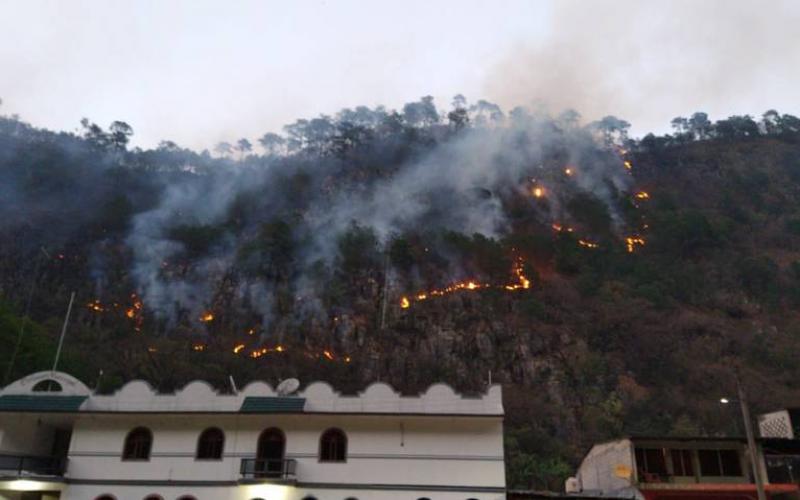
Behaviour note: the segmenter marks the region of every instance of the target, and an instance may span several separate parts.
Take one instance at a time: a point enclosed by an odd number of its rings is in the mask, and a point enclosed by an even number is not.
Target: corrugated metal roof
[[[247,413],[295,413],[304,411],[305,398],[293,397],[246,397],[241,406],[240,412]]]
[[[29,395],[4,395],[0,397],[0,411],[32,411],[55,412],[71,412],[78,411],[81,405],[87,398],[86,396]]]

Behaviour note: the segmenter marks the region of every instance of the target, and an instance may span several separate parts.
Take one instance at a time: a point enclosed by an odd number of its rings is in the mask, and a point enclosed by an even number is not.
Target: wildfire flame
[[[334,357],[328,350],[324,350],[326,351],[323,351],[323,355],[328,359],[330,360],[334,360]]]
[[[201,343],[197,343],[199,344],[194,344],[192,347],[193,350],[197,352],[201,352],[205,350],[206,349],[206,345]]]
[[[140,332],[143,321],[143,317],[142,315],[143,309],[143,304],[142,302],[135,293],[131,293],[132,306],[125,310],[125,315],[130,319],[134,321],[134,327],[135,331]]]
[[[626,169],[631,170],[632,170],[632,164],[630,161],[626,160],[624,160],[623,163]]]
[[[573,228],[569,227],[565,227],[558,223],[553,223],[551,226],[554,231],[560,232],[565,231],[570,233],[573,232]]]
[[[254,359],[259,358],[271,352],[284,352],[284,346],[279,345],[274,348],[268,348],[266,347],[259,349],[254,350],[250,352],[249,356]]]
[[[214,320],[214,314],[210,311],[206,311],[200,318],[201,323],[202,322],[209,322]]]
[[[649,199],[650,197],[649,193],[648,193],[644,191],[641,191],[635,194],[635,198],[640,199]]]
[[[532,190],[533,197],[540,198],[544,196],[544,189],[541,187],[536,186]]]
[[[501,285],[493,285],[472,280],[456,283],[448,286],[442,289],[436,289],[425,292],[418,293],[411,298],[404,296],[400,298],[400,307],[406,309],[411,306],[412,300],[417,302],[426,300],[431,297],[443,296],[455,292],[463,290],[471,291],[488,288],[499,288],[511,291],[530,288],[531,282],[524,274],[524,260],[518,259],[512,270],[512,274],[517,278],[517,282]]]
[[[642,237],[638,236],[630,236],[626,238],[626,245],[628,253],[634,253],[636,245],[644,246],[646,243]]]
[[[570,176],[571,176],[574,174],[574,170],[572,168],[568,167],[564,170],[565,175]]]
[[[584,247],[593,249],[598,248],[599,248],[599,244],[582,239],[578,239],[578,244]]]
[[[245,345],[243,344],[238,344],[233,348],[233,352],[236,354],[239,354],[245,347]]]
[[[105,310],[101,303],[99,299],[95,299],[94,301],[87,304],[87,307],[92,310],[96,312],[102,312]]]

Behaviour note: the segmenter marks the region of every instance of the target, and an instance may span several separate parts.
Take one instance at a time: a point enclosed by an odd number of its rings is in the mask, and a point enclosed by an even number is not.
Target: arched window
[[[205,430],[201,433],[198,442],[196,455],[196,459],[201,460],[220,460],[222,457],[225,437],[223,431],[218,428],[211,427]]]
[[[42,380],[35,384],[32,389],[33,392],[60,392],[63,390],[61,384],[57,381],[50,379]]]
[[[122,458],[124,460],[149,460],[152,443],[152,434],[149,429],[142,427],[138,427],[129,432],[126,438]]]
[[[259,438],[257,449],[256,471],[257,477],[264,477],[281,476],[284,472],[285,437],[282,431],[277,428],[268,428],[262,432]]]
[[[323,462],[342,462],[346,461],[347,447],[347,439],[344,432],[338,429],[327,429],[322,435],[320,439],[320,443],[319,460]]]

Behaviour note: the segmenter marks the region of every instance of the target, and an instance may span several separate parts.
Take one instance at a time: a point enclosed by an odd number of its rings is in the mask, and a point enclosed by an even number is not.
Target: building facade
[[[460,500],[497,500],[504,498],[503,411],[500,386],[493,386],[481,397],[463,397],[444,384],[434,385],[417,397],[403,397],[386,384],[375,383],[356,396],[342,396],[325,383],[315,382],[296,395],[280,396],[267,383],[254,382],[235,394],[219,394],[204,382],[193,382],[173,394],[159,394],[143,381],[131,381],[113,395],[94,395],[83,383],[64,373],[42,372],[14,382],[0,391],[0,499],[163,500],[305,500],[399,499]]]
[[[745,439],[736,438],[654,438],[628,438],[595,445],[586,456],[580,465],[577,476],[568,481],[568,490],[586,495],[623,497],[642,500],[758,500],[752,469]],[[768,482],[765,486],[768,499],[799,500],[797,484]],[[759,450],[756,459],[756,466],[760,468],[762,477],[767,477],[763,453]]]

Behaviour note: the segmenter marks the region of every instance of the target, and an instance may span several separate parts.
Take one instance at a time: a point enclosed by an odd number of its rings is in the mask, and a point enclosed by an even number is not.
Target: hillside
[[[741,116],[711,123],[703,113],[674,121],[675,135],[629,140],[626,122],[612,117],[583,126],[574,112],[551,118],[517,108],[506,115],[485,100],[470,107],[460,98],[445,116],[425,97],[398,112],[363,108],[298,122],[259,139],[265,154],[255,154],[249,141],[218,145],[215,155],[194,152],[167,141],[152,151],[129,147],[130,126],[118,121],[106,130],[86,120],[80,135],[39,130],[13,117],[0,117],[0,365],[5,375],[22,325],[25,332],[9,379],[49,367],[71,291],[77,294],[61,368],[108,392],[124,381],[140,376],[165,392],[199,377],[226,388],[229,374],[241,385],[251,379],[324,379],[344,391],[356,391],[378,378],[410,393],[442,380],[464,391],[480,391],[490,378],[505,385],[510,485],[556,489],[591,442],[626,433],[736,434],[737,413],[718,404],[719,396],[732,393],[734,368],[740,370],[756,411],[800,402],[800,316],[795,312],[800,296],[800,119],[768,111],[760,122]]]

